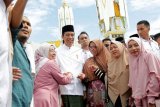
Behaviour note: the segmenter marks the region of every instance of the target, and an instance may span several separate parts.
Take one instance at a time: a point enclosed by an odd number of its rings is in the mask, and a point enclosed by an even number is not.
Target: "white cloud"
[[[137,33],[137,31],[135,30],[128,30],[125,34],[124,36],[126,39],[130,37],[128,36],[130,36]]]
[[[55,5],[55,0],[46,0],[48,1],[44,0],[29,0],[26,7],[24,15],[26,15],[30,20],[33,28],[37,26],[39,24],[43,22],[45,18],[47,18],[48,15],[52,13],[52,9],[49,7],[54,7]]]
[[[32,26],[35,27],[40,23],[44,20],[43,19],[48,15],[46,14],[50,14],[44,10],[41,10],[41,11],[38,9],[33,9],[34,12],[32,12],[29,8],[25,13],[26,16],[30,19],[31,23]]]
[[[53,38],[53,40],[60,40],[61,39],[60,30],[59,32],[59,27],[49,27],[48,30],[50,34]]]
[[[77,36],[80,32],[84,31],[87,26],[87,25],[78,24],[76,25],[75,26],[75,31],[77,34]]]
[[[154,9],[158,7],[160,7],[159,2],[160,4],[160,0],[130,0],[131,5],[133,10],[139,10],[143,9],[147,10],[145,9],[150,10],[151,8]]]
[[[150,31],[150,35],[153,35],[160,32],[160,15],[156,17],[158,18],[151,21],[150,22],[150,27],[151,27]],[[125,34],[125,38],[127,38],[131,35],[137,33],[136,28],[134,30],[132,29],[128,30]]]
[[[160,15],[157,17],[158,18],[152,21],[151,22],[151,29],[150,34],[155,34],[160,32]]]
[[[67,2],[73,6],[78,7],[87,7],[91,6],[95,4],[95,0],[68,0]]]

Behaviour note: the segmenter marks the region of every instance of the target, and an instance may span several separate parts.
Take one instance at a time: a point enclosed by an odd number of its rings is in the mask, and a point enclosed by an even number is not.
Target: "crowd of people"
[[[74,46],[75,36],[74,25],[65,25],[62,29],[62,43],[60,47],[56,48],[56,46],[48,43],[44,43],[39,46],[34,53],[31,47],[27,42],[31,34],[32,30],[31,24],[28,17],[22,15],[28,0],[19,0],[14,4],[12,4],[11,0],[0,0],[0,33],[1,37],[0,42],[0,107],[32,107],[30,106],[39,107],[157,107],[158,101],[160,102],[160,32],[152,36],[149,35],[150,25],[148,21],[142,20],[137,23],[137,34],[131,35],[129,39],[125,40],[123,37],[119,37],[114,40],[107,38],[103,39],[102,41],[98,39],[90,40],[89,35],[84,30],[79,34],[77,39],[81,47]]]

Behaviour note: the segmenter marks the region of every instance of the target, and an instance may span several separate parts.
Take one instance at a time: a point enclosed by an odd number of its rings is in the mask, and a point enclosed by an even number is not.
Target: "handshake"
[[[67,72],[65,73],[62,74],[71,78],[73,78],[73,74],[70,72]]]

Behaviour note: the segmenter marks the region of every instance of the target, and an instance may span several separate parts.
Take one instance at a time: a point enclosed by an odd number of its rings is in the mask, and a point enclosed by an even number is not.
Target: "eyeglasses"
[[[89,49],[94,49],[98,47],[95,46],[89,46]]]

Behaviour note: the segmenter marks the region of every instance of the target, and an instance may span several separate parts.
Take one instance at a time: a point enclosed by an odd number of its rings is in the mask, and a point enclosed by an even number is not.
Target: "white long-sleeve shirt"
[[[11,60],[9,56],[10,45],[9,42],[9,31],[8,20],[6,7],[3,0],[0,0],[0,107],[11,107],[11,93],[12,87],[11,87],[12,85],[11,80],[12,82],[12,78],[11,73],[12,75],[11,68],[12,70],[11,65]]]
[[[69,72],[71,72],[73,75],[73,79],[70,84],[66,85],[61,85],[60,87],[60,91],[62,95],[83,95],[83,86],[80,79],[77,78],[77,77],[82,71],[83,63],[82,54],[81,56],[81,52],[80,50],[82,49],[73,46],[71,47],[70,48],[63,44],[62,46],[61,46],[56,50],[57,54],[57,59],[56,59],[58,64],[60,68],[62,73]]]
[[[160,49],[157,42],[155,41],[151,38],[149,39],[151,40],[146,40],[142,38],[141,39],[141,40],[145,49],[148,51],[152,52],[153,53],[158,57],[160,58]]]
[[[84,64],[85,62],[88,58],[89,58],[93,56],[89,50],[87,50],[81,49],[81,53],[83,61]]]
[[[32,47],[31,44],[26,43],[25,45],[26,49],[25,50],[31,65],[31,71],[32,73],[36,73],[35,70],[35,65],[34,52]]]

